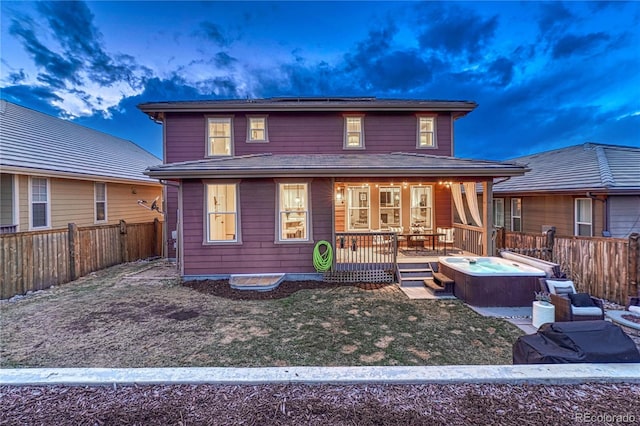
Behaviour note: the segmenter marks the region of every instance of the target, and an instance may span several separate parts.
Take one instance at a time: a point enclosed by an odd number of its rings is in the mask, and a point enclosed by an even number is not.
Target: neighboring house
[[[453,158],[453,123],[477,107],[476,103],[460,101],[386,100],[371,98],[272,98],[241,100],[144,103],[139,108],[164,126],[164,165],[148,168],[148,176],[168,181],[166,225],[178,235],[178,258],[183,276],[190,278],[221,276],[240,273],[313,273],[312,255],[315,244],[321,240],[336,241],[336,233],[384,231],[419,227],[427,232],[452,225],[452,207],[451,182],[469,181],[484,184],[490,195],[493,178],[522,175],[527,169],[514,164]],[[491,252],[491,203],[483,203],[484,226],[480,229],[484,251]]]
[[[121,139],[5,101],[0,99],[0,232],[7,233],[66,228],[70,222],[80,227],[117,223],[122,219],[131,223],[152,221],[156,218],[162,220],[161,213],[139,206],[138,201],[143,199],[148,207],[157,198],[161,206],[162,187],[159,183],[143,174],[146,167],[162,162],[156,157],[129,141]]]
[[[640,232],[640,148],[592,143],[578,145],[539,153],[510,160],[531,169],[526,175],[495,182],[493,187],[494,223],[508,230],[533,233],[541,232],[554,225],[557,235],[628,237],[632,232]]]

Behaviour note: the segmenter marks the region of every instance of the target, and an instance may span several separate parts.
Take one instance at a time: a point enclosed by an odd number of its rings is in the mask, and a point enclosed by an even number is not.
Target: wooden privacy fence
[[[74,224],[69,224],[68,229],[29,232],[0,235],[0,298],[4,299],[31,291],[44,289],[71,281],[95,271],[121,263],[158,256],[162,253],[162,228],[159,220],[148,223],[127,224],[121,220],[119,225],[109,225],[79,228]]]
[[[496,241],[496,248],[511,250],[557,263],[561,266],[561,270],[575,283],[579,291],[589,293],[594,296],[625,305],[629,296],[638,294],[638,281],[640,277],[640,234],[633,234],[628,238],[619,238],[560,236],[548,238],[548,235],[504,232],[504,237],[499,232]]]

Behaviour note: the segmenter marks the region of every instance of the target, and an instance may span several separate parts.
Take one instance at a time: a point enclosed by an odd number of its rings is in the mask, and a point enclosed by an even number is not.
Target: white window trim
[[[297,180],[293,181],[287,180],[275,180],[276,186],[276,234],[275,243],[278,244],[305,243],[313,242],[312,227],[312,213],[311,180]],[[307,234],[306,238],[295,238],[283,239],[282,234],[281,217],[280,202],[281,186],[286,184],[291,185],[302,184],[306,186],[306,220]]]
[[[513,232],[523,232],[522,211],[522,198],[518,197],[516,197],[511,199],[510,205],[511,227],[511,231]],[[519,216],[515,216],[513,210],[514,204],[512,203],[516,200],[520,200],[520,214]],[[514,218],[519,218],[520,220],[520,229],[519,231],[515,231],[514,228]]]
[[[398,225],[393,225],[392,227],[403,227],[403,216],[402,211],[403,199],[403,192],[401,186],[396,186],[387,185],[379,187],[378,202],[378,213],[379,229],[389,230],[389,227],[383,229],[382,217],[381,217],[383,209],[388,209],[399,210],[399,216],[400,220]],[[382,194],[383,190],[390,190],[393,195],[393,190],[398,190],[400,198],[399,207],[386,207],[381,205],[382,198]]]
[[[246,143],[269,143],[268,124],[268,115],[247,115],[247,130]],[[264,139],[251,139],[251,119],[255,119],[260,118],[264,119]]]
[[[103,224],[108,222],[108,211],[107,184],[104,182],[94,182],[94,224]],[[104,202],[104,206],[105,220],[97,220],[97,202]],[[97,200],[97,185],[104,185],[104,200]]]
[[[241,227],[240,220],[241,216],[240,207],[240,193],[239,189],[240,185],[240,180],[205,180],[204,183],[203,210],[203,217],[204,221],[203,226],[203,230],[204,236],[203,241],[203,245],[238,245],[242,244],[241,233]],[[236,217],[235,224],[235,239],[231,240],[210,240],[209,217],[210,212],[208,210],[208,185],[233,185],[235,188],[235,199],[236,203],[235,210]]]
[[[234,155],[234,123],[233,116],[211,116],[206,116],[206,136],[205,140],[206,148],[205,146],[206,157],[230,157]],[[229,154],[212,154],[211,149],[209,130],[210,126],[209,125],[212,120],[221,122],[225,121],[229,121],[230,131],[230,145]]]
[[[363,186],[346,186],[347,198],[347,204],[346,215],[345,219],[348,231],[366,231],[371,229],[371,217],[372,211],[371,194],[371,190],[370,186],[367,185]],[[349,194],[349,189],[353,190],[360,188],[367,188],[367,197],[368,201],[367,212],[367,228],[352,228],[351,224],[349,219],[350,211],[354,207],[351,207],[351,197]],[[360,209],[360,207],[355,207],[356,209]]]
[[[494,204],[494,216],[493,221],[494,219],[494,226],[500,226],[504,228],[505,224],[504,221],[505,217],[504,202],[504,198],[493,198]],[[498,210],[498,204],[501,204],[502,221],[502,225],[498,225],[496,221],[496,217]]]
[[[434,226],[433,209],[434,190],[433,185],[410,185],[410,193],[409,206],[410,210],[409,214],[410,224],[409,222],[410,227],[413,226],[412,216],[413,212],[412,213],[413,208],[426,208],[429,215],[426,220],[428,221],[428,226],[424,230],[433,230]],[[420,206],[418,201],[417,206],[414,206],[414,200],[413,196],[414,192],[413,188],[423,188],[427,190],[428,196],[430,202],[425,206]]]
[[[343,116],[344,118],[343,146],[343,149],[352,150],[365,150],[365,145],[364,114],[349,114]],[[357,146],[348,146],[348,118],[360,118],[360,144]]]
[[[574,235],[579,237],[579,225],[589,225],[591,231],[589,236],[593,236],[593,203],[592,199],[588,198],[576,198],[574,201]],[[591,222],[578,222],[578,207],[579,201],[589,201],[589,205],[591,220]]]
[[[416,124],[416,149],[438,149],[437,128],[437,115],[431,115],[421,114],[417,115]],[[433,145],[421,145],[421,128],[420,124],[422,118],[429,118],[433,120]]]
[[[51,219],[51,186],[50,179],[45,177],[35,176],[30,176],[28,184],[29,208],[28,221],[29,219],[29,230],[46,230],[52,228]],[[46,215],[47,225],[37,227],[33,226],[33,201],[32,180],[35,178],[39,179],[43,179],[46,181],[47,187]]]

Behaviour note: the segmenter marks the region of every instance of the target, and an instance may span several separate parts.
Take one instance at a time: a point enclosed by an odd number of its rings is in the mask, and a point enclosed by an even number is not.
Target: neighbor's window
[[[363,116],[346,116],[345,119],[345,129],[344,148],[364,148]]]
[[[206,184],[206,222],[207,242],[234,242],[238,241],[238,219],[237,188],[237,184]]]
[[[228,156],[232,155],[232,119],[228,117],[224,118],[214,117],[210,117],[208,120],[207,132],[208,148],[208,156]]]
[[[497,199],[493,199],[493,216],[494,226],[499,227],[504,227],[504,199],[500,198],[495,198]]]
[[[248,131],[247,142],[268,142],[267,124],[267,120],[266,116],[254,117],[248,116]]]
[[[436,146],[435,129],[435,117],[418,117],[418,133],[417,148],[432,148]]]
[[[293,241],[291,240],[305,241],[309,241],[309,210],[308,212],[309,204],[308,183],[279,183],[279,197],[280,241]]]
[[[367,230],[370,228],[369,221],[369,211],[370,190],[369,186],[360,186],[356,187],[348,187],[347,190],[348,230]]]
[[[592,200],[589,198],[577,198],[575,201],[575,236],[592,236],[593,221],[592,220]]]
[[[511,198],[511,230],[514,232],[522,232],[522,219],[521,215],[522,213],[521,204],[521,198]]]
[[[397,186],[391,187],[380,187],[380,199],[379,203],[380,225],[381,229],[386,230],[390,227],[401,227],[401,188]]]
[[[432,209],[432,187],[419,185],[420,186],[411,186],[411,228],[419,228],[432,229],[432,224],[431,215]]]
[[[95,212],[95,222],[107,222],[107,206],[106,187],[106,183],[95,183],[94,186]]]
[[[49,182],[47,178],[31,177],[30,187],[31,197],[31,229],[46,228],[50,227],[49,188]]]

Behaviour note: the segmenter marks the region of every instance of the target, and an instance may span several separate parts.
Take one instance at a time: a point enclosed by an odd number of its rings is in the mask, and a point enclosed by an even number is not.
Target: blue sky
[[[286,96],[364,96],[477,101],[479,108],[456,123],[456,157],[500,160],[589,141],[640,147],[640,2],[156,2],[1,2],[1,47],[0,88],[4,99],[133,141],[161,157],[161,129],[136,108],[137,103],[153,101]]]

